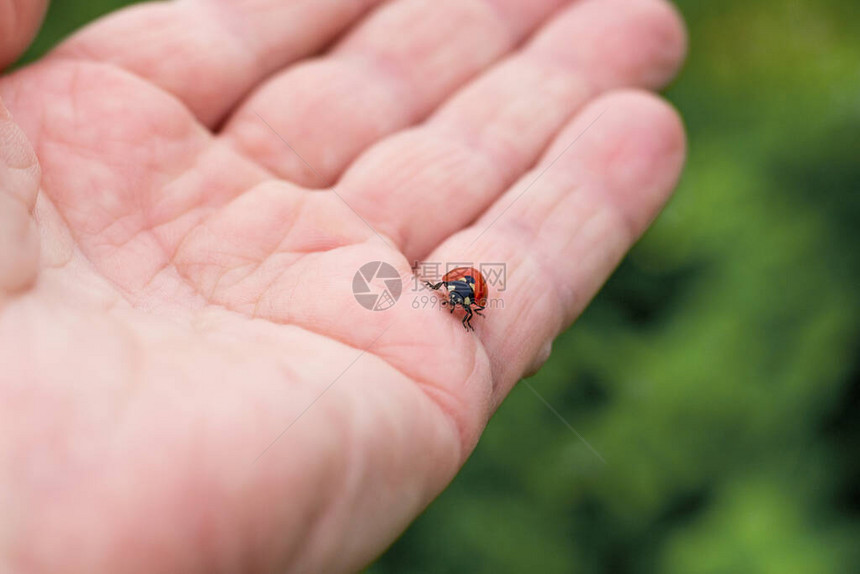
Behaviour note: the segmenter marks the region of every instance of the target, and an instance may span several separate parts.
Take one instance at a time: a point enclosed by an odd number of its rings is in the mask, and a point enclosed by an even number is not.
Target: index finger
[[[600,97],[580,112],[560,134],[533,171],[507,191],[475,224],[451,237],[430,256],[429,261],[503,262],[506,266],[505,292],[491,286],[485,319],[474,324],[491,360],[494,396],[497,405],[520,378],[535,370],[547,358],[552,340],[575,319],[658,212],[677,183],[685,158],[685,135],[676,111],[657,97],[644,92],[624,90]],[[452,320],[451,330],[462,328]]]

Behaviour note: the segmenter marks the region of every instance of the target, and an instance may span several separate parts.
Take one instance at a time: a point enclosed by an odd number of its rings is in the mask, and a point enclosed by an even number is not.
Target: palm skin
[[[545,361],[552,338],[572,321],[668,197],[683,163],[683,133],[673,112],[651,95],[617,88],[660,86],[673,75],[683,56],[683,31],[673,11],[656,0],[625,2],[622,15],[612,0],[453,2],[408,0],[343,3],[201,0],[135,8],[84,30],[42,61],[0,79],[0,96],[15,118],[0,122],[0,407],[0,565],[20,572],[335,572],[356,570],[383,550],[452,478],[476,444],[487,419],[517,380]],[[410,290],[390,311],[369,312],[356,303],[350,288],[354,272],[368,261],[387,261],[407,277],[413,260],[506,262],[509,270],[503,309],[488,309],[472,335],[450,314],[412,308]],[[254,40],[239,51],[206,43],[231,33]],[[27,42],[11,41],[0,63]],[[305,61],[337,38],[324,56]],[[33,33],[24,17],[17,35]]]

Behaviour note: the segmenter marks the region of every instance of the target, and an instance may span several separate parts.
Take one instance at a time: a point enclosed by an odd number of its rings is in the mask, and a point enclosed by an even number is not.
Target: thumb
[[[0,100],[0,299],[6,294],[24,290],[32,284],[37,274],[39,254],[39,235],[32,214],[40,182],[40,170],[35,154],[20,128],[14,123],[9,113]]]

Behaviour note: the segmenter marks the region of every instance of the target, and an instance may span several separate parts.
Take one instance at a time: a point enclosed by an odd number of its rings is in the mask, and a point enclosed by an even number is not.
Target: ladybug
[[[448,304],[451,308],[452,314],[457,306],[461,306],[466,311],[463,320],[463,324],[467,331],[475,329],[470,323],[474,312],[483,317],[481,311],[486,308],[488,291],[486,282],[480,271],[471,267],[458,267],[445,274],[441,282],[434,284],[425,281],[425,285],[431,289],[438,290],[443,287],[447,290],[448,300],[442,302],[442,306]]]

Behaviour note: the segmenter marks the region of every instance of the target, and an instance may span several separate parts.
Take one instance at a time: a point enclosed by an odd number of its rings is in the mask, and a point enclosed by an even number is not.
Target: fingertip
[[[558,148],[581,134],[583,139],[579,152],[581,160],[580,176],[600,190],[630,225],[632,237],[641,234],[670,196],[678,182],[686,157],[686,137],[682,119],[674,107],[659,96],[643,90],[626,89],[610,92],[592,101],[565,130],[547,155],[558,153]],[[588,133],[583,133],[589,122],[594,122]]]
[[[678,72],[686,56],[687,36],[684,23],[677,9],[666,0],[586,0],[574,3],[549,26],[548,31],[535,39],[534,48],[556,60],[562,54],[562,65],[585,71],[590,82],[597,91],[633,86],[657,89],[667,84]],[[557,49],[560,42],[570,43],[576,48],[563,53]]]
[[[608,56],[617,63],[617,69],[626,77],[638,78],[636,85],[651,89],[660,89],[670,82],[678,73],[686,57],[688,40],[685,24],[678,9],[668,0],[611,0],[608,4],[617,3],[615,7],[607,5],[604,9],[615,13],[622,12],[627,13],[628,23],[624,34],[608,39]],[[629,42],[635,42],[634,46],[630,47]]]
[[[606,107],[611,107],[617,115],[615,120],[618,131],[617,150],[613,166],[619,179],[615,186],[630,190],[639,189],[652,190],[660,196],[655,198],[662,204],[676,184],[686,157],[686,134],[681,116],[671,104],[659,96],[643,90],[624,90],[607,96],[602,103]]]
[[[31,43],[37,32],[45,15],[48,4],[47,0],[0,0],[0,70],[15,61]]]
[[[658,89],[663,87],[667,84],[677,75],[686,59],[688,48],[688,36],[685,22],[678,8],[671,2],[667,0],[638,0],[642,5],[642,13],[643,27],[649,29],[648,42],[642,49],[651,52],[657,65],[653,67],[650,77],[644,78],[644,86],[653,89]]]

